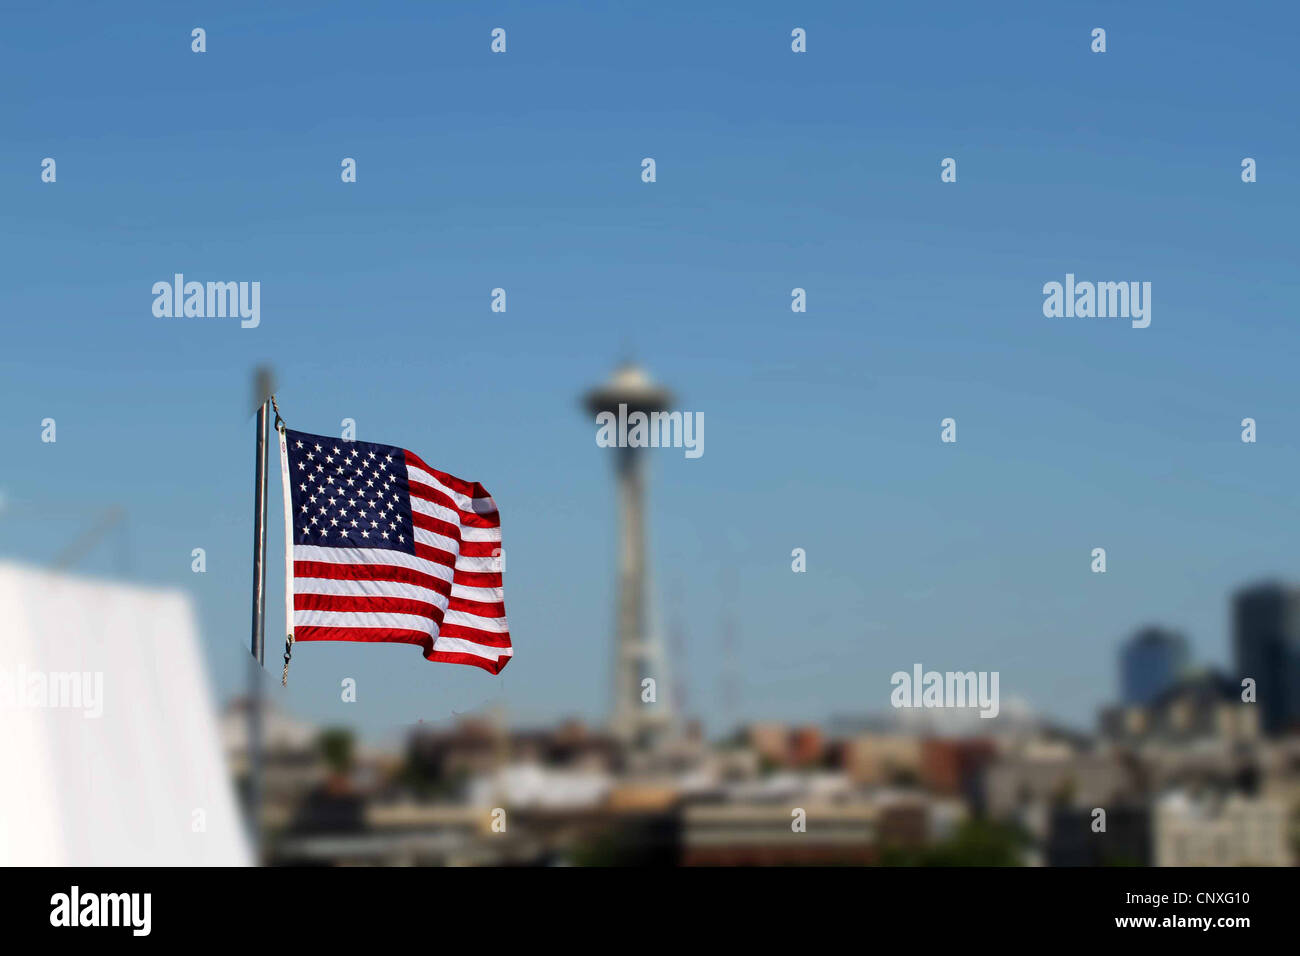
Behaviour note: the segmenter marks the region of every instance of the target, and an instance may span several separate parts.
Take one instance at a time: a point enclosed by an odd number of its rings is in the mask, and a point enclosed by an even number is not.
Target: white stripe
[[[402,582],[341,579],[299,578],[298,583],[298,593],[334,596],[369,597],[391,597],[427,602],[445,610],[449,599],[434,590]]]
[[[495,573],[502,571],[501,548],[494,548],[495,555],[474,557],[460,554],[460,543],[443,535],[415,527],[413,531],[416,542],[448,553],[454,556],[455,567],[465,571]]]
[[[385,612],[352,612],[313,610],[296,610],[294,614],[295,625],[302,626],[372,628],[392,628],[419,631],[433,635],[434,621],[424,616]]]
[[[412,496],[410,500],[412,510],[428,516],[457,526],[460,520],[459,513],[442,505]]]
[[[407,468],[409,480],[429,486],[441,491],[450,497],[462,511],[480,514],[495,514],[497,510],[494,500],[490,497],[472,499],[448,487],[427,471],[408,463]]]
[[[444,625],[456,625],[491,633],[508,633],[509,628],[505,618],[490,618],[453,610],[448,610],[444,617]]]
[[[490,588],[480,588],[457,585],[453,584],[451,596],[459,599],[484,603],[502,603],[504,599],[504,591],[502,587]]]
[[[448,602],[446,597],[434,590],[416,585],[393,581],[317,578],[297,578],[297,593],[348,596],[375,597],[391,597],[425,601],[445,609]],[[476,588],[452,584],[451,597],[482,603],[503,603],[503,588]]]
[[[461,639],[440,637],[435,640],[433,650],[454,653],[465,653],[491,660],[513,657],[513,649],[509,647],[490,647]]]
[[[501,541],[501,527],[480,528],[460,525],[460,516],[458,512],[436,503],[412,496],[410,502],[413,511],[452,525],[460,526],[462,539],[466,541]]]
[[[278,430],[281,470],[285,536],[285,625],[287,642],[291,638],[293,632],[294,580],[293,555],[293,530],[291,492],[286,435],[282,425]]]
[[[354,564],[399,566],[425,573],[449,582],[453,576],[453,569],[445,565],[399,551],[387,549],[347,548],[332,548],[310,545],[294,545],[294,560],[336,564]]]
[[[501,569],[501,559],[497,557],[474,557],[458,555],[455,564],[457,570],[475,573],[499,573]]]
[[[433,622],[429,619],[412,615],[376,612],[343,612],[312,610],[299,610],[294,612],[294,622],[297,627],[394,628],[415,631],[432,635]],[[434,650],[468,653],[491,659],[512,656],[512,647],[495,647],[463,638],[437,637],[434,644]]]
[[[455,555],[459,553],[459,542],[453,539],[435,532],[416,527],[413,531],[416,542],[437,548]]]

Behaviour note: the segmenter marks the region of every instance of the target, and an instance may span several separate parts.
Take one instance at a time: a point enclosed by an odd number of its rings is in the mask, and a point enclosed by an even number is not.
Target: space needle
[[[673,724],[668,675],[663,647],[650,613],[644,505],[646,481],[646,462],[643,447],[613,447],[620,528],[613,670],[613,709],[610,729],[622,741],[636,747],[652,747]],[[619,405],[626,405],[626,414],[668,411],[674,403],[672,392],[653,382],[641,367],[626,362],[616,369],[609,380],[583,395],[584,408],[594,416],[607,411],[619,416]],[[655,702],[643,702],[643,680],[654,680]]]

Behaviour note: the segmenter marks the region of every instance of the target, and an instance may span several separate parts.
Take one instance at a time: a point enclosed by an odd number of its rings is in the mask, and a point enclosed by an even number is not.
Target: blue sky
[[[247,405],[251,367],[271,361],[290,426],[330,434],[349,416],[363,439],[408,446],[437,467],[485,484],[501,506],[508,555],[507,604],[518,656],[501,676],[424,662],[410,646],[304,645],[297,651],[288,702],[311,719],[355,722],[373,734],[499,702],[523,722],[606,712],[612,619],[613,493],[609,462],[576,398],[630,352],[707,419],[705,456],[653,452],[650,529],[662,619],[682,619],[690,709],[723,728],[721,619],[737,623],[738,715],[808,719],[887,708],[891,672],[912,666],[1001,671],[1002,693],[1079,724],[1114,693],[1117,642],[1148,620],[1185,629],[1201,661],[1227,662],[1229,590],[1263,575],[1298,579],[1296,398],[1297,15],[1290,4],[771,4],[169,4],[8,5],[0,179],[6,334],[0,358],[1,554],[47,563],[107,507],[124,506],[128,524],[79,566],[190,591],[220,690],[239,687],[248,625],[252,448]],[[1119,319],[1045,319],[1041,287],[1065,276],[1152,282],[1152,326],[1138,331]],[[178,271],[195,280],[261,281],[262,323],[153,317],[151,286]],[[339,704],[338,681],[357,678],[359,703]],[[269,654],[281,611],[272,565]],[[1108,574],[1089,573],[1089,552],[1107,548]],[[939,421],[957,418],[958,443],[940,444]],[[508,30],[508,53],[489,53],[491,28]],[[794,286],[808,289],[808,314],[789,311]],[[340,183],[342,157],[358,160],[358,183]],[[1259,443],[1242,444],[1239,422],[1258,419]],[[790,572],[791,548],[807,549],[808,573]],[[790,53],[793,27],[808,30],[808,53]],[[191,548],[207,549],[208,573],[191,573]],[[1092,28],[1107,29],[1107,53],[1089,52]],[[941,184],[939,162],[957,159],[958,182]],[[208,53],[189,51],[194,26],[206,28]],[[39,181],[43,157],[57,159],[58,182]],[[508,290],[508,313],[488,310],[496,286]],[[58,443],[40,443],[44,417],[57,419]],[[658,182],[640,182],[644,156],[657,159]],[[1259,182],[1240,182],[1245,156],[1257,159]],[[282,540],[273,481],[272,556]]]

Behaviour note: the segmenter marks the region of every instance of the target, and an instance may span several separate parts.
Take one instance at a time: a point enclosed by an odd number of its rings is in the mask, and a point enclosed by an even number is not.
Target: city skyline
[[[253,444],[247,376],[263,360],[276,366],[285,421],[297,429],[335,435],[350,417],[360,438],[422,449],[436,467],[482,479],[501,505],[515,662],[497,679],[411,660],[402,648],[300,647],[285,703],[321,723],[354,722],[373,735],[502,703],[526,722],[606,715],[616,508],[605,454],[573,396],[630,352],[710,423],[705,455],[649,449],[651,560],[658,582],[676,582],[691,701],[712,732],[725,730],[723,620],[734,622],[737,716],[806,719],[888,708],[889,674],[913,664],[1001,672],[1002,694],[1081,727],[1115,691],[1115,649],[1148,620],[1185,633],[1195,660],[1230,663],[1229,594],[1260,579],[1300,580],[1295,540],[1294,243],[1279,212],[1300,199],[1291,8],[1260,18],[1102,6],[1112,46],[1097,57],[1078,13],[1024,4],[1005,19],[967,8],[802,10],[810,53],[790,53],[791,10],[775,5],[592,11],[579,4],[510,7],[511,52],[492,57],[481,12],[457,9],[318,12],[309,5],[204,12],[209,52],[190,53],[191,15],[154,3],[128,30],[110,9],[81,4],[76,32],[31,9],[10,18],[21,43],[0,67],[13,91],[6,151],[10,331],[0,361],[1,555],[49,565],[114,506],[128,517],[76,565],[193,594],[209,662],[224,697],[244,687]],[[1150,323],[1044,316],[1043,288],[1066,277],[1151,282]],[[179,273],[198,281],[260,282],[260,321],[156,317],[152,286]],[[338,700],[343,677],[358,680],[358,704]],[[45,156],[58,158],[58,183],[39,181]],[[1242,157],[1258,160],[1258,182],[1241,182]],[[339,181],[343,157],[357,159],[357,182]],[[1095,547],[1107,548],[1107,573],[1089,571]],[[957,182],[940,181],[943,158],[957,158]],[[791,312],[792,289],[807,290],[807,313]],[[1245,417],[1258,421],[1258,442],[1240,441]],[[657,182],[640,180],[645,156],[657,158]],[[58,421],[58,442],[41,443],[44,419]],[[791,572],[791,549],[806,550],[807,572]],[[957,420],[956,444],[939,439],[946,417]],[[191,572],[193,548],[205,548],[207,572]],[[508,291],[508,311],[491,311],[495,288]],[[273,489],[270,541],[282,540]]]

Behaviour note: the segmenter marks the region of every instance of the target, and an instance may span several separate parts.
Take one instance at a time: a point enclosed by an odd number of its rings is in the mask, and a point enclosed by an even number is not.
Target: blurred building
[[[1189,657],[1186,639],[1181,634],[1157,627],[1146,627],[1138,632],[1123,645],[1120,654],[1120,670],[1121,702],[1126,705],[1147,705],[1181,678],[1187,666]]]
[[[1150,866],[1152,861],[1151,813],[1147,806],[1138,803],[1099,808],[1056,806],[1050,812],[1050,828],[1045,861],[1049,866],[1073,867],[1082,866]],[[1104,809],[1105,830],[1098,830],[1099,820],[1096,809]]]
[[[262,823],[270,829],[285,827],[307,794],[324,783],[329,771],[317,745],[319,730],[313,725],[293,718],[263,698],[262,814]],[[247,797],[248,777],[251,768],[249,748],[249,698],[240,697],[229,702],[221,713],[219,727],[222,744],[238,789]]]
[[[1187,676],[1164,690],[1144,705],[1122,705],[1103,709],[1100,720],[1102,735],[1115,740],[1156,740],[1173,741],[1203,738],[1220,738],[1228,740],[1254,740],[1259,734],[1259,709],[1257,705],[1243,702],[1238,684],[1218,670],[1206,669]]]
[[[920,782],[928,791],[944,795],[965,797],[971,805],[978,807],[982,804],[982,773],[993,761],[997,752],[995,741],[987,738],[951,739],[930,738],[923,741],[922,748]]]
[[[1154,863],[1158,866],[1285,866],[1291,864],[1287,835],[1286,808],[1279,801],[1238,795],[1194,797],[1178,790],[1157,800],[1154,813]]]
[[[984,775],[984,795],[988,813],[996,819],[1018,819],[1032,832],[1042,833],[1048,828],[1048,809],[1060,806],[1083,808],[1111,806],[1126,802],[1135,790],[1131,769],[1118,754],[1103,749],[1064,753],[1055,752],[1037,753],[1032,751],[1004,754],[988,767]]]
[[[763,764],[771,768],[814,768],[820,766],[831,757],[831,750],[822,730],[814,725],[793,726],[777,722],[757,722],[742,728],[742,740],[758,754]]]
[[[1300,729],[1300,587],[1269,583],[1241,590],[1233,598],[1234,651],[1238,679],[1251,678],[1256,682],[1257,704],[1261,712],[1260,727],[1269,736]]]
[[[921,778],[922,756],[922,738],[909,734],[875,732],[871,733],[857,733],[838,743],[838,762],[850,779],[856,783],[868,785],[916,784]]]
[[[878,860],[880,837],[880,808],[872,804],[842,805],[813,805],[799,808],[807,814],[806,832],[794,831],[794,808],[785,803],[761,803],[729,802],[689,806],[683,812],[681,862],[685,865],[721,865],[730,866],[838,864],[869,864]]]
[[[411,732],[407,746],[408,783],[437,785],[439,791],[447,791],[449,784],[487,776],[507,767],[522,764],[593,773],[607,773],[621,764],[622,758],[616,739],[609,732],[592,730],[576,720],[565,721],[553,728],[509,728],[501,715],[489,718],[479,717],[463,718],[450,728],[426,727]]]

